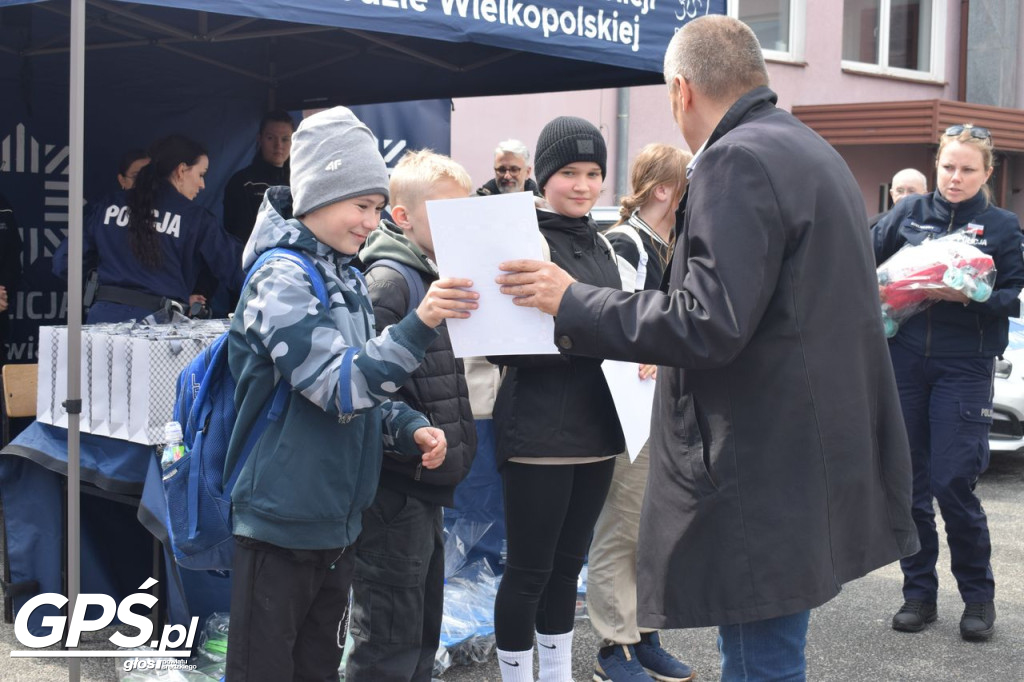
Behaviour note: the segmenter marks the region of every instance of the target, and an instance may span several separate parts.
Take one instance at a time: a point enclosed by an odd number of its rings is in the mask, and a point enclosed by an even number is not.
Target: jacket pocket
[[[973,481],[988,467],[990,456],[988,440],[993,419],[993,409],[991,404],[960,402],[959,407],[959,420],[956,425],[956,434],[948,446],[963,455],[947,458],[952,462],[956,462],[954,475]]]
[[[684,475],[691,481],[695,494],[700,497],[717,493],[718,487],[714,476],[709,446],[710,442],[709,434],[698,405],[691,394],[678,399],[676,407],[676,417],[683,430],[676,436],[681,438],[681,444],[685,449],[683,461]]]

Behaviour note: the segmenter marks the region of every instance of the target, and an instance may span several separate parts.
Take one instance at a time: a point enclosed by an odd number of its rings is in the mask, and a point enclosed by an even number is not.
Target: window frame
[[[892,0],[879,0],[879,29],[878,48],[879,64],[842,59],[841,66],[844,71],[930,83],[945,83],[945,69],[946,47],[945,43],[948,8],[947,0],[932,0],[932,15],[929,59],[930,71],[915,70],[889,66],[889,43]]]
[[[806,7],[808,0],[789,0],[789,51],[770,49],[762,47],[762,52],[765,59],[771,61],[801,64],[805,63]],[[739,16],[739,7],[744,0],[728,0],[727,5],[727,15],[738,20],[743,21]]]

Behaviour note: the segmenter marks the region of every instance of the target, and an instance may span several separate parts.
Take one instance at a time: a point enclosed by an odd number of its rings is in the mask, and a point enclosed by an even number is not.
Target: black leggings
[[[523,651],[533,647],[534,629],[541,634],[562,634],[573,630],[578,579],[595,526],[612,480],[616,459],[610,458],[596,463],[567,465],[547,465],[507,462],[502,468],[508,550],[506,566],[495,601],[495,630],[497,647],[505,651]]]

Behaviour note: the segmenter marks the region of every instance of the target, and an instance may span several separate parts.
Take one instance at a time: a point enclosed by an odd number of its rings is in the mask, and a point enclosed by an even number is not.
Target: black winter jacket
[[[432,425],[442,429],[447,439],[447,453],[443,464],[435,470],[424,469],[419,461],[409,462],[384,454],[380,485],[432,503],[452,507],[455,488],[468,474],[475,455],[477,442],[474,418],[469,401],[463,360],[455,358],[446,324],[437,328],[439,336],[428,348],[423,361],[397,395],[398,399],[426,415]],[[403,319],[409,308],[410,291],[404,275],[388,266],[372,267],[375,262],[387,258],[411,266],[422,278],[425,291],[438,276],[436,266],[402,234],[401,229],[385,220],[371,235],[359,255],[364,266],[378,334],[386,327]]]
[[[496,179],[492,179],[476,190],[476,195],[485,196],[496,195],[500,193]],[[531,178],[527,178],[524,184],[524,191],[530,192],[537,196],[541,196],[540,191],[535,181]]]
[[[954,232],[972,224],[974,234],[964,239],[993,258],[997,273],[992,295],[986,302],[962,303],[939,301],[904,322],[891,342],[925,356],[954,357],[995,357],[1005,350],[1008,340],[1008,317],[1020,316],[1019,294],[1024,286],[1024,238],[1017,215],[989,204],[983,192],[968,200],[954,204],[949,202],[936,190],[933,194],[911,196],[900,201],[872,230],[876,261],[880,265],[906,244],[918,245],[927,239]]]
[[[568,355],[495,356],[487,359],[508,368],[498,391],[493,415],[496,431],[497,460],[500,466],[511,457],[595,457],[616,455],[626,448],[612,397],[601,369],[602,360]],[[570,218],[544,210],[538,210],[538,223],[542,234],[550,246],[551,260],[578,281],[602,287],[621,289],[621,282],[613,253],[606,242],[598,237],[596,225],[588,218]]]
[[[225,189],[223,208],[223,219],[226,230],[244,244],[252,233],[258,213],[267,189],[273,186],[290,186],[290,166],[287,160],[281,168],[267,163],[258,152],[251,165],[234,174],[230,179]]]

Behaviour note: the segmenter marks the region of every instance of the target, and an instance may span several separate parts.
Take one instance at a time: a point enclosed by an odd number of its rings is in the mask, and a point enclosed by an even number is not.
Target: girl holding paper
[[[506,567],[495,603],[495,628],[500,668],[503,682],[533,682],[533,645],[536,631],[542,682],[564,682],[571,679],[571,653],[578,578],[593,530],[612,479],[616,455],[626,447],[600,360],[555,354],[491,358],[507,369],[494,406],[497,458],[503,480],[508,550]],[[621,283],[614,254],[588,215],[600,195],[606,167],[606,146],[599,129],[581,118],[558,117],[543,127],[535,152],[536,179],[550,209],[538,209],[538,226],[550,249],[551,259],[580,282],[620,289]]]
[[[597,658],[594,680],[663,680],[682,682],[693,679],[692,669],[661,648],[658,631],[638,628],[636,583],[637,535],[649,468],[648,445],[644,446],[631,464],[627,452],[617,456],[611,488],[596,525],[590,550],[587,589],[588,614],[592,625],[602,642]],[[686,185],[685,170],[693,155],[670,145],[657,143],[645,146],[634,159],[631,169],[632,194],[621,199],[620,221],[606,234],[617,254],[623,289],[630,291],[659,288],[672,251],[676,211]],[[641,364],[640,377],[653,380],[655,367]]]

